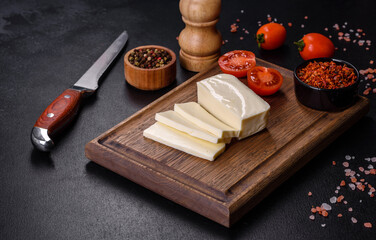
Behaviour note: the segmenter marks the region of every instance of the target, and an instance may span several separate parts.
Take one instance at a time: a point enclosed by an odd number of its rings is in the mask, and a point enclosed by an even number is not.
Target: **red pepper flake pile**
[[[164,49],[150,48],[146,48],[144,49],[136,49],[129,55],[128,59],[131,64],[137,67],[148,69],[152,69],[162,67],[168,64],[172,59],[171,55],[166,51]]]
[[[334,89],[346,87],[354,84],[357,77],[354,70],[346,65],[339,65],[332,61],[330,62],[318,62],[314,61],[309,63],[306,67],[302,68],[297,71],[297,75],[299,79],[308,84],[314,87],[328,89]]]

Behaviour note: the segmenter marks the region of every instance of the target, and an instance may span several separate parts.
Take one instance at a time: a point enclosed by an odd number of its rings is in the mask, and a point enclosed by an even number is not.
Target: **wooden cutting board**
[[[271,105],[269,122],[267,128],[255,135],[240,141],[236,141],[226,146],[226,151],[213,162],[198,158],[143,137],[143,130],[155,122],[154,117],[157,112],[172,110],[175,103],[197,101],[196,88],[196,82],[221,72],[218,66],[214,65],[208,70],[196,75],[87,144],[85,150],[87,158],[177,203],[227,227],[233,224],[284,181],[293,174],[329,144],[368,112],[369,104],[366,98],[360,96],[353,106],[341,112],[327,112],[312,110],[300,104],[295,97],[293,79],[293,72],[257,58],[258,65],[275,68],[284,76],[284,82],[279,92],[272,96],[263,98]]]

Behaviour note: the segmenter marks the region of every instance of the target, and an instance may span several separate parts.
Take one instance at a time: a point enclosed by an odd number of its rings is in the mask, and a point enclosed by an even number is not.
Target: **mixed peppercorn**
[[[297,75],[300,80],[314,87],[328,89],[335,89],[340,88],[347,87],[355,83],[357,76],[355,73],[354,69],[349,67],[345,64],[343,65],[339,65],[332,61],[328,62],[318,62],[314,61],[309,63],[306,67],[302,68],[297,71]]]
[[[162,67],[166,65],[170,62],[172,58],[170,54],[166,51],[164,49],[150,48],[146,48],[142,49],[136,49],[129,55],[128,59],[131,64],[137,67],[149,69],[152,69]]]

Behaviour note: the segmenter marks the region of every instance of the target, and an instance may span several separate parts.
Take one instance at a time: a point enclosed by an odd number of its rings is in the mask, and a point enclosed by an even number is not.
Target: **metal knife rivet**
[[[48,112],[47,117],[51,118],[55,116],[54,115],[53,113],[49,113]]]
[[[68,99],[72,97],[69,95],[66,95],[63,97]]]

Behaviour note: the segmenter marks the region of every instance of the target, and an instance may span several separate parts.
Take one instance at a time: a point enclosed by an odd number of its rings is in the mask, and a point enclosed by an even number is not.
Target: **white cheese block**
[[[145,130],[144,130],[143,134],[145,137],[166,145],[168,146],[195,156],[212,161],[225,150],[225,143],[217,143],[217,144],[193,137],[187,134],[170,127],[161,123],[157,122]]]
[[[219,138],[230,139],[233,137],[237,137],[240,132],[220,121],[209,113],[196,102],[186,102],[188,103],[174,104],[174,111],[178,113],[182,116],[189,121],[193,123],[201,128],[205,129]]]
[[[178,113],[174,111],[170,110],[169,111],[161,112],[156,114],[155,116],[155,120],[166,125],[175,129],[186,133],[192,136],[214,143],[223,142],[222,139],[201,128],[189,121],[185,119]]]
[[[268,120],[270,105],[235,77],[228,74],[218,74],[197,83],[198,103],[206,109],[210,113],[223,122],[232,127],[240,131],[238,138],[242,139],[260,131],[266,127]]]

